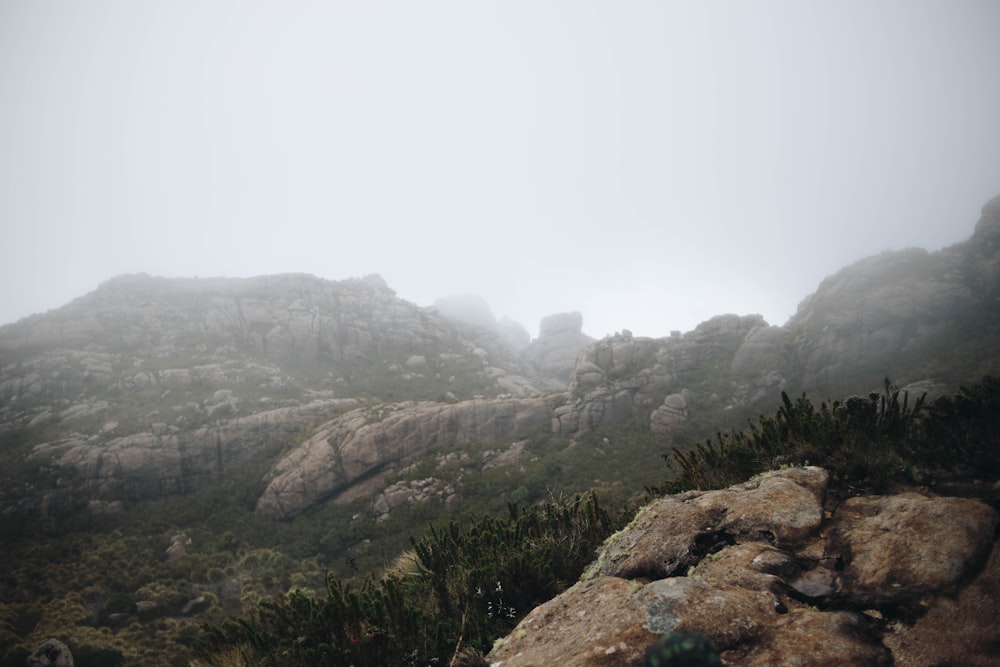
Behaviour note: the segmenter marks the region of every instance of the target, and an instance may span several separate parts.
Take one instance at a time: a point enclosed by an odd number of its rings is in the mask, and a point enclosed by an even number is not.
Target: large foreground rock
[[[725,665],[782,666],[993,664],[1000,628],[993,610],[1000,559],[997,555],[970,585],[962,589],[982,568],[994,540],[998,518],[995,510],[980,500],[909,493],[892,496],[851,498],[838,506],[828,496],[829,475],[822,469],[809,467],[777,471],[725,490],[679,494],[657,500],[639,513],[630,525],[607,541],[595,563],[578,583],[559,596],[535,609],[486,657],[493,667],[642,665],[645,650],[666,632],[702,632],[716,642]],[[978,636],[960,635],[957,642],[941,636],[934,626],[911,621],[924,614],[948,626],[948,613],[974,623]]]

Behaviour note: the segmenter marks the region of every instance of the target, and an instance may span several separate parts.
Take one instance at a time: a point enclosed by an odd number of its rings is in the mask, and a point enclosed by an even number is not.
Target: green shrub
[[[908,396],[887,385],[885,392],[821,403],[818,408],[804,395],[793,401],[782,392],[783,404],[773,417],[762,416],[746,430],[720,434],[686,451],[676,447],[665,458],[675,477],[667,484],[649,489],[654,495],[682,490],[719,488],[740,482],[760,472],[784,465],[814,464],[826,467],[841,481],[880,490],[897,483],[912,481],[917,472],[922,479],[974,474],[995,474],[1000,471],[1000,454],[996,445],[1000,431],[1000,380],[988,377],[969,389],[963,387],[955,397],[941,397],[929,405],[921,395],[911,407]]]
[[[381,578],[367,577],[357,588],[328,575],[326,595],[317,599],[299,590],[261,603],[249,617],[207,627],[201,650],[206,659],[228,654],[240,646],[252,665],[389,665],[446,664],[460,651],[470,647],[485,653],[496,638],[504,635],[530,610],[575,582],[601,542],[622,524],[601,508],[594,494],[525,509],[510,503],[507,517],[484,516],[466,527],[455,521],[432,527],[427,537],[414,541],[409,565],[393,568]]]

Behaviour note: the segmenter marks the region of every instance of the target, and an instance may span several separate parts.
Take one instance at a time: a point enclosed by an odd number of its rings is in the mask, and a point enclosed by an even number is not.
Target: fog
[[[909,246],[937,249],[969,237],[984,202],[1000,193],[1000,3],[964,1],[691,2],[279,1],[50,2],[7,0],[0,4],[0,324],[61,305],[120,273],[141,272],[166,276],[242,276],[301,271],[333,280],[379,272],[401,297],[424,306],[451,294],[477,293],[488,300],[495,314],[523,322],[535,336],[542,316],[575,309],[584,314],[584,332],[597,337],[628,327],[637,335],[661,336],[724,312],[757,313],[781,325],[826,275],[863,256]]]

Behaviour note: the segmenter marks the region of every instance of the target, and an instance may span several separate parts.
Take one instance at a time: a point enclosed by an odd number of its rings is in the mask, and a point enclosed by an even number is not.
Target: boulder
[[[914,492],[896,495],[850,498],[840,507],[831,526],[826,556],[843,562],[843,594],[862,604],[901,604],[916,601],[928,595],[952,592],[958,584],[970,574],[970,568],[983,561],[991,548],[998,517],[993,509],[979,501],[965,498],[930,498]]]
[[[859,667],[889,666],[893,664],[891,652],[879,642],[876,634],[859,614],[839,611],[822,612],[810,609],[796,609],[777,618],[758,644],[744,651],[735,651],[726,656],[728,664],[736,664],[751,667],[769,667],[777,665],[792,667],[841,667],[848,665]]]
[[[662,405],[653,411],[650,417],[650,428],[655,433],[664,433],[669,431],[671,425],[686,420],[688,416],[688,398],[690,391],[670,394],[665,397]]]
[[[926,601],[927,612],[913,623],[896,623],[885,636],[884,642],[891,650],[899,667],[935,665],[962,665],[966,667],[992,667],[1000,662],[1000,619],[996,612],[997,599],[1000,594],[1000,550],[995,543],[986,565],[979,574],[956,594],[936,596]]]
[[[694,491],[660,498],[640,510],[630,525],[609,539],[589,573],[627,577],[667,577],[682,573],[709,554],[737,540],[762,540],[778,546],[800,543],[818,530],[823,518],[823,503],[829,476],[826,470],[816,466],[778,471],[757,477],[749,482],[722,490],[703,492]]]
[[[179,533],[172,536],[170,544],[166,549],[163,555],[165,560],[172,561],[180,559],[187,555],[187,549],[192,546],[193,542],[188,536],[183,533]]]
[[[806,467],[776,471],[724,490],[678,494],[657,500],[640,511],[629,526],[608,539],[581,580],[562,594],[531,611],[485,658],[493,667],[642,665],[648,647],[670,645],[673,636],[706,637],[719,651],[724,665],[879,666],[883,665],[996,664],[996,640],[1000,633],[994,607],[1000,571],[1000,549],[982,566],[996,537],[997,513],[980,500],[902,493],[891,496],[850,498],[832,511],[824,507],[829,478],[823,469]],[[955,636],[944,636],[944,628],[956,628]]]
[[[74,660],[71,652],[66,644],[56,639],[49,639],[31,655],[27,659],[26,663],[28,667],[74,667]]]

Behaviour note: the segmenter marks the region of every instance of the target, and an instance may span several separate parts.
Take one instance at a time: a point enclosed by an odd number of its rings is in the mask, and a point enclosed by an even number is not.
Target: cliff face
[[[406,380],[417,372],[453,370],[479,376],[488,391],[498,369],[515,374],[528,370],[519,357],[485,332],[458,328],[434,313],[398,298],[378,276],[334,282],[303,275],[284,275],[242,279],[166,279],[132,274],[110,280],[91,293],[53,312],[37,315],[0,329],[0,354],[19,365],[5,367],[0,396],[5,400],[57,395],[68,396],[115,379],[123,390],[158,379],[158,372],[169,369],[171,361],[181,362],[186,370],[209,364],[254,364],[272,376],[288,375],[301,381],[311,389],[331,389],[347,395],[382,391],[379,380]],[[430,357],[444,355],[451,364],[423,367],[410,360],[415,355]],[[425,374],[423,384],[447,391],[448,382]],[[53,351],[73,351],[71,359],[49,357]],[[495,355],[487,358],[481,348],[488,348]],[[131,378],[118,376],[134,368]]]

